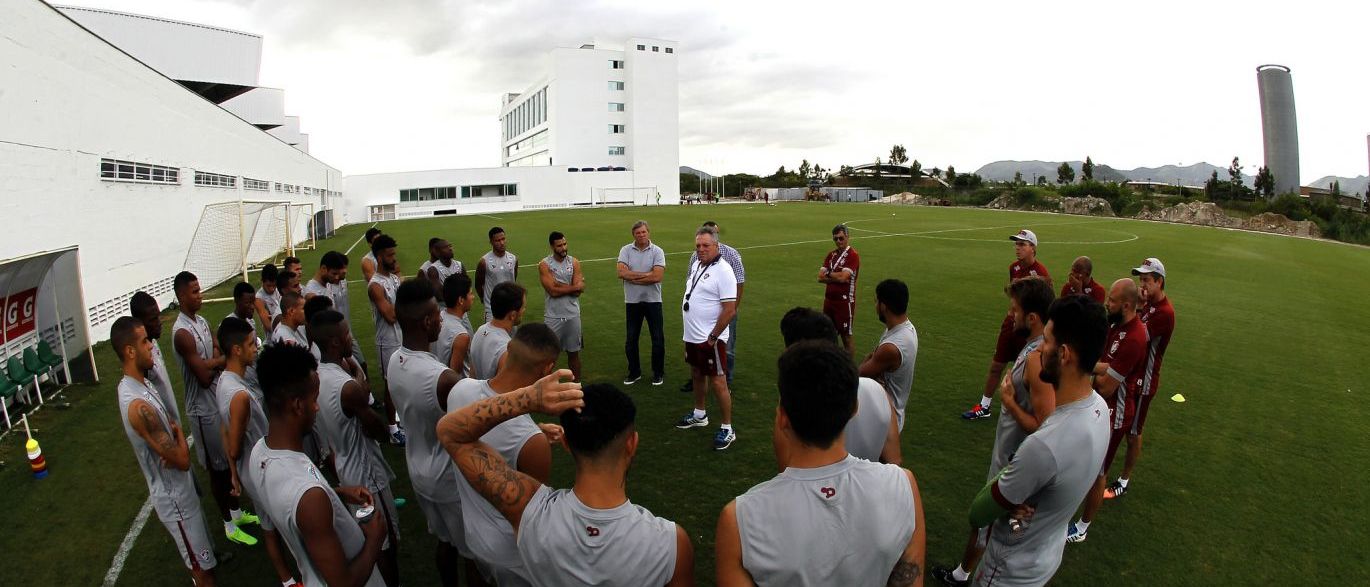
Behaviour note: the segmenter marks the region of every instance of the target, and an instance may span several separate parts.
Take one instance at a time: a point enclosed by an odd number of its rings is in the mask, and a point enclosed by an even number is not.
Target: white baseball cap
[[[1147,258],[1142,262],[1141,266],[1132,269],[1131,274],[1138,275],[1152,273],[1157,274],[1164,278],[1166,277],[1166,272],[1163,264],[1158,258]]]
[[[1022,241],[1037,246],[1038,242],[1037,238],[1034,232],[1030,230],[1024,229],[1009,237],[1010,240],[1015,241]]]

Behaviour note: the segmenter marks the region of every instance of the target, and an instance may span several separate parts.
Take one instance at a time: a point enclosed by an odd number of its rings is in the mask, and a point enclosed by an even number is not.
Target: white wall
[[[319,197],[242,190],[241,176],[329,190],[340,190],[341,173],[259,130],[126,55],[37,0],[0,0],[0,96],[0,218],[6,219],[6,236],[0,243],[0,259],[79,244],[87,307],[114,304],[134,290],[166,282],[183,267],[187,251],[204,205],[241,198],[321,202]],[[147,162],[181,169],[179,186],[101,181],[100,158]],[[240,177],[236,189],[195,187],[195,169]],[[92,329],[97,340],[107,337],[103,322]],[[169,300],[169,291],[155,291],[163,303]]]
[[[628,110],[630,117],[627,129],[630,139],[628,155],[642,185],[654,185],[661,191],[663,202],[675,203],[679,201],[679,128],[678,117],[679,103],[677,59],[680,49],[679,44],[673,41],[648,38],[631,38],[625,48],[627,79],[627,91],[630,95]],[[645,50],[637,50],[637,45],[643,45]],[[661,51],[652,51],[653,47],[660,47]]]
[[[255,125],[280,127],[286,123],[286,117],[284,113],[284,90],[276,88],[257,87],[239,96],[223,102],[221,106],[246,121]],[[298,117],[294,119],[298,128]]]
[[[262,38],[257,35],[202,25],[152,17],[86,8],[60,7],[64,14],[143,62],[173,79],[250,86],[257,86],[262,50]]]

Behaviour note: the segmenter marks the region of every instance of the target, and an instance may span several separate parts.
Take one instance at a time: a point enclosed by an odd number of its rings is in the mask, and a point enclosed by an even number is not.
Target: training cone
[[[30,466],[35,478],[42,479],[48,475],[47,466],[38,443],[35,439],[30,438],[26,444],[26,448]]]
[[[1186,401],[1182,394],[1177,393],[1170,398],[1173,401],[1177,403],[1182,403]]]

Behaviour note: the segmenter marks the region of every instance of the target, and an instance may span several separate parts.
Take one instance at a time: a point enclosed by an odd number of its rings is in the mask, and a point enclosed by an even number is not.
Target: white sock
[[[958,564],[957,568],[953,570],[952,574],[952,578],[957,581],[967,581],[969,578],[969,573],[965,570],[964,570],[962,565]]]
[[[991,404],[991,398],[982,396],[980,402],[980,406],[985,408],[989,408]]]
[[[732,431],[732,426],[729,424],[722,424],[720,429],[727,431]]]
[[[282,582],[282,586],[285,587],[290,587],[298,585],[294,578],[292,578],[284,582]]]
[[[242,517],[243,513],[241,509],[231,509],[230,512],[231,519],[235,522]]]
[[[701,409],[693,409],[693,417],[696,419],[702,419],[706,417],[706,411]]]
[[[399,431],[399,428],[397,424],[390,424],[388,427],[389,433],[393,434]]]
[[[1081,519],[1076,523],[1078,530],[1082,533],[1087,532],[1089,526],[1092,522]]]
[[[1123,477],[1119,477],[1117,481],[1119,485],[1123,488],[1127,488],[1130,479]]]
[[[231,521],[225,521],[224,524],[225,532],[230,535],[235,533],[237,529],[235,524]]]

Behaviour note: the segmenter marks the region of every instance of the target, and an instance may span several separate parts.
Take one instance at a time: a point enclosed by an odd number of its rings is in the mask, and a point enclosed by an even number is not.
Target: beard
[[[1040,355],[1042,362],[1042,368],[1039,374],[1039,378],[1043,382],[1050,385],[1054,388],[1058,386],[1060,379],[1060,369],[1058,353],[1044,353]]]
[[[1121,324],[1123,320],[1123,313],[1120,311],[1115,313],[1110,312],[1107,316],[1108,323],[1112,326],[1117,326]]]
[[[886,324],[886,316],[877,306],[876,311],[877,318],[881,324]]]
[[[1023,338],[1027,338],[1031,334],[1031,330],[1027,325],[1021,326],[1015,326],[1014,331],[1015,336]]]
[[[396,262],[383,262],[382,266],[387,273],[393,273],[396,271],[398,263]]]

